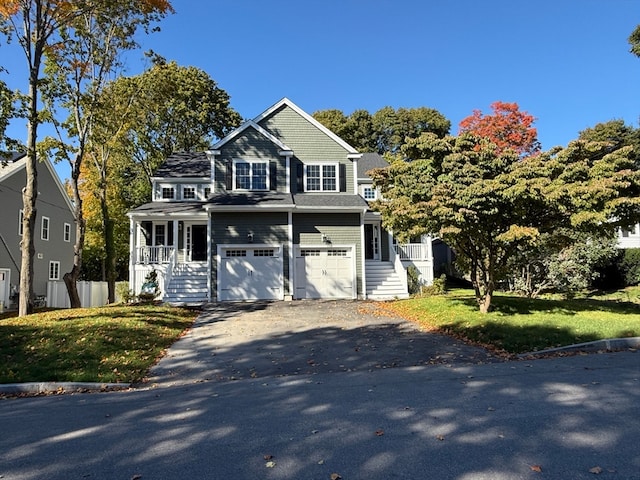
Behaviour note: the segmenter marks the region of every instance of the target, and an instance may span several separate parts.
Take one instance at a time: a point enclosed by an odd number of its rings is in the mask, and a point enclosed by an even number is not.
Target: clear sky
[[[538,133],[543,149],[566,144],[585,128],[617,118],[637,128],[640,115],[640,59],[629,53],[628,37],[640,20],[640,0],[447,0],[172,0],[176,12],[161,23],[161,32],[140,38],[144,50],[152,49],[169,60],[206,71],[231,97],[231,105],[245,118],[252,118],[285,96],[309,113],[334,108],[349,114],[359,108],[373,113],[384,106],[435,108],[452,122],[452,134],[458,133],[458,122],[477,108],[489,114],[492,101],[518,102],[520,108],[535,116]],[[0,63],[11,71],[0,77],[13,87],[26,87],[24,61],[18,52],[3,45],[0,49]],[[128,74],[139,74],[146,66],[140,51],[128,58]]]

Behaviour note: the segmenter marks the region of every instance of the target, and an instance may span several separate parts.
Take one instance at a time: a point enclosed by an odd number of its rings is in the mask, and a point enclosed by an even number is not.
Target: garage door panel
[[[310,249],[300,248],[296,257],[296,298],[352,298],[354,289],[354,268],[351,248],[333,249],[335,248]]]
[[[224,248],[220,261],[218,280],[220,287],[219,299],[223,301],[244,300],[277,300],[283,298],[283,260],[278,249],[255,248],[239,249],[235,248],[226,253]]]

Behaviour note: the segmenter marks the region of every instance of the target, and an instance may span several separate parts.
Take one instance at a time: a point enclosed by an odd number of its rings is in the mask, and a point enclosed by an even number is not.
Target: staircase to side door
[[[408,298],[409,296],[398,274],[393,267],[392,262],[370,261],[366,261],[365,265],[366,279],[366,288],[367,298],[373,300],[387,300]]]
[[[200,304],[208,301],[208,269],[206,263],[201,262],[197,263],[177,264],[174,268],[169,284],[166,289],[163,301],[170,304],[179,305]]]

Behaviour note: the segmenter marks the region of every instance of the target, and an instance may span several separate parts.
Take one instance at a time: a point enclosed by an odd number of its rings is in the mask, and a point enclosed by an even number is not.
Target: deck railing
[[[174,253],[174,248],[166,246],[145,246],[137,248],[137,263],[146,264],[162,264],[171,263],[173,258],[175,258]]]
[[[400,258],[402,260],[428,260],[428,245],[421,243],[412,243],[410,244],[395,244],[394,247],[396,253]]]

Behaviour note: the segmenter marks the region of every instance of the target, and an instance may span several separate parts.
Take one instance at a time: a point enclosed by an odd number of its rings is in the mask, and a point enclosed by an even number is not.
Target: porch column
[[[130,219],[130,229],[129,236],[130,250],[129,273],[129,289],[131,290],[133,285],[135,284],[135,264],[137,260],[137,250],[136,245],[137,234],[136,236],[137,224],[132,216]]]
[[[178,261],[178,251],[179,241],[178,237],[179,233],[179,220],[175,220],[171,223],[173,223],[173,239],[174,257],[176,264]]]

